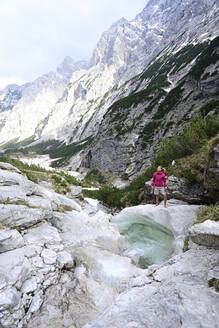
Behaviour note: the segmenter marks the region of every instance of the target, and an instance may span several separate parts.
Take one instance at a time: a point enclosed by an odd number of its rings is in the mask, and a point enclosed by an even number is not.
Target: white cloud
[[[85,0],[81,1],[71,0],[0,0],[0,42],[1,46],[0,57],[0,81],[4,81],[7,77],[19,76],[21,80],[32,80],[42,74],[50,70],[54,70],[58,63],[62,61],[64,57],[68,55],[76,60],[85,59],[89,59],[96,44],[103,31],[107,29],[112,23],[122,17],[132,19],[143,9],[148,0]]]

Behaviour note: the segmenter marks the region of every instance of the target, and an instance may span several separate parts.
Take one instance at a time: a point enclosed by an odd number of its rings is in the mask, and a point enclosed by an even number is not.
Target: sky
[[[75,60],[89,60],[96,45],[102,33],[109,28],[111,24],[123,17],[129,20],[134,19],[136,15],[142,11],[148,0],[0,0],[0,89],[4,88],[7,84],[14,83],[21,84],[32,81],[41,75],[55,69],[63,60],[66,56],[70,56]]]

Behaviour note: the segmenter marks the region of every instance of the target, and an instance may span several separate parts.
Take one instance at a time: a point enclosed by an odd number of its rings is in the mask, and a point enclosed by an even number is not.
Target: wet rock
[[[67,247],[76,247],[82,243],[96,243],[105,249],[111,251],[115,253],[120,253],[124,246],[124,238],[119,233],[117,227],[110,224],[106,214],[100,211],[90,218],[86,213],[82,212],[61,213],[55,212],[51,221],[53,225],[57,228],[60,234],[63,244]]]
[[[163,225],[171,231],[172,231],[175,237],[187,234],[189,229],[195,220],[197,216],[197,212],[200,206],[194,205],[172,205],[167,202],[168,208],[164,208],[163,203],[156,207],[150,204],[146,205],[140,205],[126,208],[121,211],[115,218],[122,216],[127,216],[132,214],[136,214],[143,215],[158,223]]]
[[[75,249],[74,253],[78,261],[88,266],[92,277],[94,279],[105,284],[106,285],[115,289],[120,293],[126,287],[130,279],[139,275],[144,271],[134,265],[133,265],[130,258],[114,254],[106,250],[98,249],[100,248],[93,246],[84,247],[79,248]]]
[[[83,328],[121,328],[119,327],[141,328],[145,327],[150,328],[167,328],[172,327],[179,328],[183,326],[188,327],[197,328],[201,326],[205,328],[212,327],[218,327],[217,314],[219,310],[219,297],[217,293],[208,288],[207,281],[209,267],[213,268],[217,265],[219,258],[219,254],[211,250],[191,250],[183,254],[177,256],[155,269],[152,275],[153,280],[150,284],[147,280],[143,286],[129,289],[117,297],[113,304],[107,310],[91,323],[84,326]],[[193,306],[198,303],[200,306]]]

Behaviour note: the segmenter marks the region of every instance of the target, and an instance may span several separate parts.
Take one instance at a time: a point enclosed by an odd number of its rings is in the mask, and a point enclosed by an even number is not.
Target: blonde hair
[[[162,171],[162,166],[158,166],[157,169],[157,171]]]

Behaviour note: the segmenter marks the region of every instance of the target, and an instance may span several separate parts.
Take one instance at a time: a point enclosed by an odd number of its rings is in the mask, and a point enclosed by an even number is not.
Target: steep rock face
[[[11,110],[21,98],[22,96],[22,91],[26,86],[27,85],[21,86],[17,86],[19,85],[11,84],[13,85],[9,85],[4,89],[0,91],[0,112],[5,112],[3,111]]]
[[[14,141],[22,140],[37,135],[38,131],[45,124],[47,116],[54,105],[62,95],[65,88],[68,83],[73,71],[77,70],[81,67],[87,67],[85,62],[76,63],[68,56],[59,67],[56,72],[50,72],[40,77],[31,83],[26,84],[20,87],[16,86],[8,86],[0,93],[0,106],[3,112],[0,115],[0,126],[1,144],[10,141]]]
[[[94,51],[91,61],[91,69],[80,73],[77,72],[72,76],[71,83],[66,90],[64,99],[56,105],[48,120],[48,123],[42,133],[42,135],[52,135],[54,139],[64,137],[67,142],[72,141],[79,141],[91,135],[96,135],[104,115],[111,104],[131,91],[130,84],[123,84],[124,82],[143,70],[150,61],[156,55],[171,41],[179,35],[188,30],[187,37],[183,39],[187,43],[196,37],[200,36],[200,31],[205,35],[198,40],[206,38],[217,30],[215,26],[217,6],[215,1],[206,1],[196,2],[178,1],[173,4],[168,1],[150,1],[142,12],[132,21],[128,21],[124,18],[112,25],[108,31],[104,32]],[[61,114],[64,118],[64,124],[60,124],[58,118]]]
[[[15,107],[10,117],[6,116],[1,119],[2,130],[0,134],[1,140],[6,141],[12,139],[11,131],[13,131],[13,137],[23,139],[35,135],[36,137],[65,139],[66,143],[83,140],[90,136],[96,135],[104,115],[111,104],[116,100],[126,95],[131,91],[130,84],[123,85],[124,82],[143,70],[150,61],[171,41],[184,32],[189,30],[188,39],[193,39],[201,33],[206,33],[202,38],[206,38],[217,30],[217,25],[215,20],[217,7],[216,0],[204,1],[206,0],[188,2],[180,1],[170,2],[166,0],[155,1],[151,0],[142,12],[132,21],[122,19],[112,25],[108,31],[104,32],[93,54],[90,66],[82,62],[74,68],[70,84],[64,90],[63,85],[59,80],[57,87],[53,77],[48,77],[50,85],[55,84],[50,91],[39,90],[38,97],[33,106],[28,101],[28,106],[22,105],[22,111]],[[26,123],[31,120],[31,124],[28,128]],[[70,66],[67,58],[66,65]],[[79,71],[78,68],[85,68]]]
[[[104,170],[122,175],[131,176],[145,168],[154,156],[158,143],[163,137],[170,136],[173,132],[180,131],[189,120],[201,114],[205,116],[209,113],[218,113],[219,103],[217,90],[219,86],[218,71],[218,62],[219,40],[217,36],[212,40],[200,41],[196,38],[190,41],[190,33],[184,33],[159,54],[148,66],[144,72],[129,81],[125,86],[129,91],[126,96],[117,101],[108,109],[100,126],[98,134],[88,152],[82,165],[92,168],[98,167]]]

